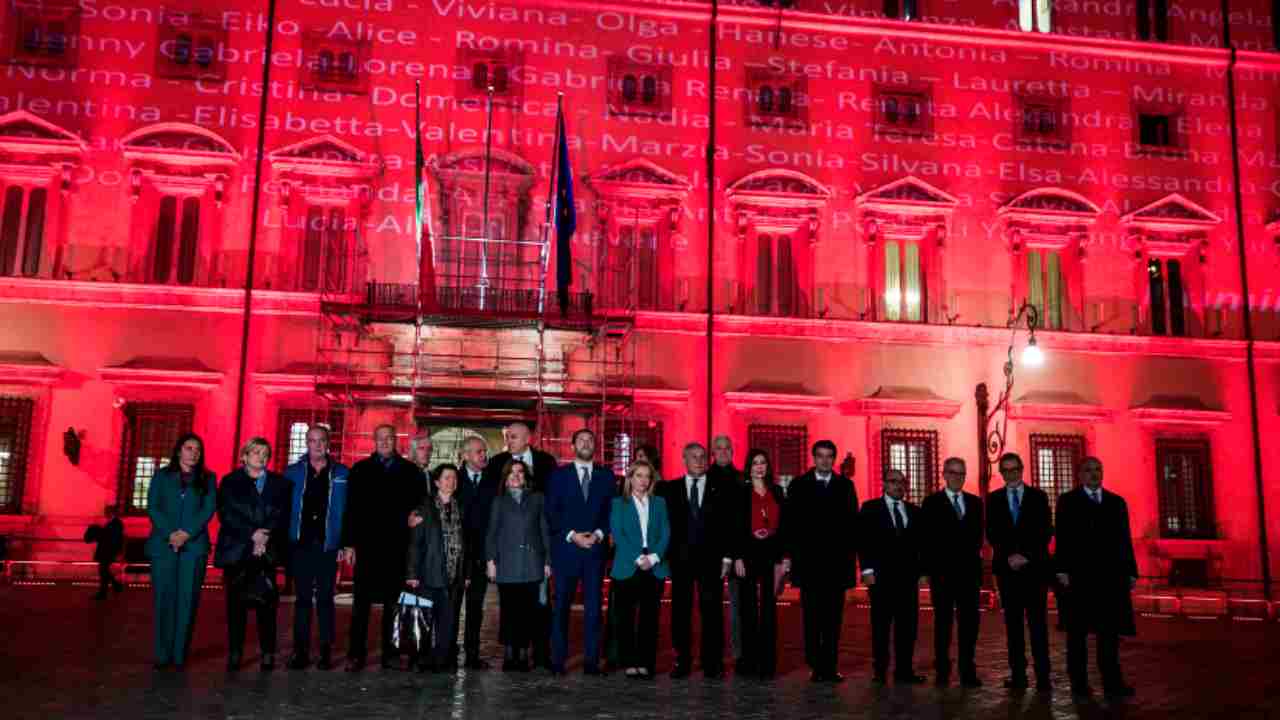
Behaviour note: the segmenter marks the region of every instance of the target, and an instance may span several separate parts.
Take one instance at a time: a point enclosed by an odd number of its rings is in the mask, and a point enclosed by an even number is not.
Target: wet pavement
[[[1098,696],[1078,704],[1067,690],[1063,635],[1055,633],[1051,640],[1057,691],[1047,697],[1033,691],[1014,695],[1000,687],[1007,670],[1003,631],[998,613],[984,612],[978,654],[983,689],[874,687],[870,681],[870,644],[867,608],[849,607],[840,669],[849,678],[841,685],[811,685],[803,660],[799,606],[780,607],[781,649],[779,678],[767,683],[747,678],[670,680],[665,674],[672,664],[667,617],[670,607],[664,604],[658,680],[642,684],[619,675],[584,677],[580,655],[571,659],[569,676],[555,679],[543,673],[505,674],[496,670],[439,675],[380,670],[375,657],[363,673],[282,670],[290,645],[292,603],[280,607],[281,651],[275,673],[258,673],[253,622],[246,645],[246,669],[231,677],[225,671],[225,601],[221,589],[205,590],[189,665],[184,672],[155,672],[151,665],[151,594],[146,588],[132,588],[101,602],[93,601],[91,587],[0,587],[0,624],[7,639],[0,660],[0,718],[314,718],[745,718],[1076,718],[1280,718],[1280,623],[1140,617],[1138,637],[1122,645],[1122,660],[1128,680],[1137,687],[1138,697],[1115,705]],[[931,613],[924,610],[917,645],[916,670],[927,675],[932,663]],[[485,653],[497,666],[496,598],[492,594],[483,632]],[[344,648],[349,608],[338,607],[339,652]]]

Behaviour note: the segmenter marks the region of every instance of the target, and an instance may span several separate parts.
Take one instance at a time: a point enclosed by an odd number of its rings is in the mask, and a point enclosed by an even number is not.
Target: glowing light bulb
[[[1037,345],[1035,340],[1031,338],[1021,354],[1021,364],[1027,367],[1039,367],[1043,365],[1044,359],[1043,353]]]

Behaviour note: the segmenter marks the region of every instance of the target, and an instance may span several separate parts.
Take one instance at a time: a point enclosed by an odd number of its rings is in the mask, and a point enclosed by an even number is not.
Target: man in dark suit
[[[934,609],[934,641],[936,684],[942,688],[949,684],[952,665],[950,655],[951,632],[954,618],[957,625],[957,651],[960,681],[963,687],[973,688],[981,686],[975,668],[975,650],[980,621],[979,608],[982,577],[982,552],[984,525],[984,508],[980,497],[963,491],[967,472],[964,460],[954,456],[944,462],[943,477],[947,487],[925,498],[921,509],[922,553],[925,571],[929,577],[930,592]]]
[[[99,567],[99,589],[94,599],[106,599],[108,586],[118,593],[124,589],[122,583],[112,575],[111,566],[119,555],[124,545],[124,527],[118,515],[117,507],[109,505],[104,508],[109,521],[96,532],[96,546],[93,558]]]
[[[1124,682],[1119,661],[1119,637],[1136,635],[1130,592],[1138,579],[1138,569],[1132,543],[1127,505],[1123,498],[1102,488],[1103,470],[1100,460],[1087,456],[1080,465],[1079,475],[1082,486],[1062,495],[1058,502],[1056,557],[1057,578],[1069,603],[1067,661],[1073,695],[1087,695],[1090,691],[1087,678],[1087,634],[1096,633],[1098,665],[1106,695],[1113,698],[1131,697],[1135,690]]]
[[[487,445],[482,437],[472,436],[464,441],[457,493],[459,506],[462,510],[465,550],[464,555],[467,565],[465,572],[469,580],[464,593],[458,593],[454,599],[454,618],[459,618],[464,594],[466,607],[466,626],[464,641],[466,667],[473,670],[487,669],[490,665],[479,656],[481,626],[483,621],[485,599],[488,587],[484,548],[492,502],[498,494],[496,485],[491,485],[487,472]],[[457,636],[459,623],[455,620],[454,627],[453,649],[447,662],[457,662]]]
[[[347,561],[355,566],[354,593],[348,654],[347,671],[355,673],[364,667],[367,657],[367,641],[371,604],[382,604],[382,667],[389,670],[399,654],[392,641],[395,609],[404,584],[410,529],[408,523],[410,513],[420,505],[426,496],[426,484],[421,470],[397,453],[395,427],[381,424],[374,432],[375,451],[371,456],[355,463],[350,472],[348,495],[342,526],[343,553]]]
[[[710,447],[712,460],[707,473],[712,482],[722,484],[736,489],[743,488],[742,497],[746,498],[746,481],[743,471],[735,467],[733,463],[734,450],[731,438],[727,435],[722,434],[714,437]],[[741,662],[742,652],[741,624],[739,598],[741,579],[731,572],[726,583],[729,599],[729,644],[735,663]]]
[[[546,512],[551,541],[551,563],[555,589],[554,596],[551,673],[564,674],[567,654],[569,613],[580,581],[583,585],[584,611],[584,672],[588,675],[599,675],[599,644],[601,629],[602,592],[611,503],[616,493],[616,478],[608,468],[593,463],[596,441],[594,433],[584,428],[576,431],[572,438],[575,455],[573,462],[560,468],[551,475],[546,496]]]
[[[672,583],[672,643],[676,653],[676,663],[670,676],[677,679],[688,677],[691,671],[692,625],[695,585],[701,624],[701,659],[704,675],[714,680],[723,677],[724,618],[723,613],[723,583],[730,566],[730,543],[732,539],[734,497],[732,488],[707,476],[707,450],[700,443],[692,442],[685,446],[683,456],[686,472],[684,476],[660,483],[657,492],[665,501],[671,526],[671,542],[666,556],[670,560]]]
[[[891,630],[894,638],[895,684],[921,684],[926,678],[915,673],[912,665],[918,625],[920,562],[920,525],[919,508],[905,500],[907,481],[903,471],[889,468],[883,475],[883,497],[867,501],[860,510],[858,522],[862,536],[859,545],[863,581],[869,588],[871,607],[874,682],[884,685],[889,661],[889,642]]]
[[[1007,689],[1023,689],[1028,688],[1023,627],[1024,617],[1029,630],[1038,691],[1051,691],[1050,664],[1048,650],[1047,607],[1048,580],[1051,569],[1049,547],[1052,534],[1050,507],[1046,493],[1023,483],[1024,466],[1020,457],[1011,451],[1001,456],[997,466],[1006,486],[990,493],[986,507],[988,519],[987,538],[993,548],[993,571],[996,576],[1006,627],[1008,652],[1011,674],[1004,684]]]
[[[789,559],[784,561],[784,568],[791,572],[792,582],[800,588],[804,629],[806,662],[811,668],[811,682],[840,682],[845,678],[838,671],[838,651],[847,589],[856,583],[856,557],[858,537],[858,500],[856,490],[851,480],[833,471],[837,448],[831,440],[820,440],[812,446],[813,468],[790,483],[781,532]]]

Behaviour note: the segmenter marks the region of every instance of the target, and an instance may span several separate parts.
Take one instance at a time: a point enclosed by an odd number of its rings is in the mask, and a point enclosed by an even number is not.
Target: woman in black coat
[[[544,509],[544,499],[541,493],[527,490],[525,486],[528,469],[521,460],[508,460],[501,471],[505,492],[492,503],[486,541],[487,574],[490,581],[498,583],[500,607],[500,638],[505,647],[504,671],[529,671],[527,650],[533,639],[531,629],[536,618],[540,582],[550,577],[549,553],[550,545],[549,528]]]
[[[743,653],[735,671],[741,675],[755,674],[764,679],[771,679],[776,671],[777,640],[776,609],[778,582],[781,576],[783,545],[778,534],[785,502],[781,489],[774,483],[769,459],[763,450],[753,449],[747,453],[744,468],[751,484],[739,494],[733,550],[735,575],[743,579],[740,589]]]
[[[466,581],[465,536],[461,506],[456,494],[459,482],[458,469],[454,464],[442,464],[436,471],[433,484],[436,490],[410,518],[412,529],[407,558],[406,585],[418,595],[432,601],[433,645],[429,654],[418,648],[416,663],[420,672],[456,668],[456,656],[448,657],[456,634],[454,629]]]
[[[273,670],[276,644],[276,615],[278,599],[274,591],[276,568],[281,563],[288,532],[292,495],[291,484],[281,476],[266,469],[272,452],[269,444],[264,438],[254,437],[241,450],[242,467],[224,477],[219,486],[217,508],[220,525],[216,546],[214,564],[223,569],[228,605],[228,672],[238,670],[241,663],[248,611],[251,604],[256,608],[262,671]],[[263,575],[270,579],[272,591],[264,593]]]

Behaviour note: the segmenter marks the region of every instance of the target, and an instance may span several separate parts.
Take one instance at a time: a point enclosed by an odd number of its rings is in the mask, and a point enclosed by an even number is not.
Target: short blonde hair
[[[630,497],[632,493],[633,478],[637,470],[642,469],[647,470],[649,474],[650,483],[645,493],[646,497],[651,497],[654,493],[655,487],[657,483],[657,472],[653,465],[647,461],[643,460],[635,460],[627,469],[625,473],[623,488],[623,497]]]
[[[254,436],[249,439],[241,449],[240,456],[242,462],[253,451],[257,448],[262,448],[266,451],[267,459],[269,462],[272,452],[270,444],[266,439],[260,436]]]

